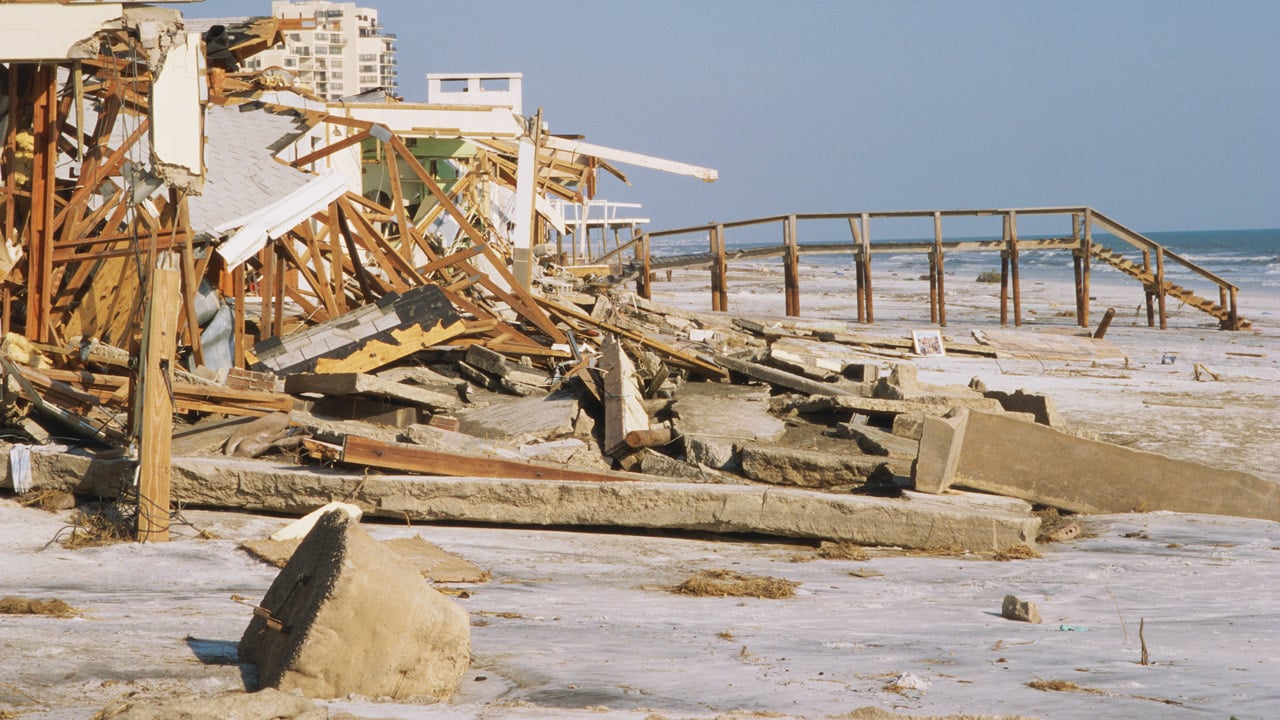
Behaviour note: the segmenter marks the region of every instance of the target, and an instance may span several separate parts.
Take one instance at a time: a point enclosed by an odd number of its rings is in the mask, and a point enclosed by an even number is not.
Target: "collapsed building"
[[[553,525],[608,525],[756,533],[914,547],[958,545],[982,552],[1035,543],[1039,526],[1031,502],[1075,512],[1134,509],[1133,495],[1089,499],[1098,482],[1068,468],[1045,487],[1000,477],[1003,460],[982,453],[990,438],[1012,436],[1056,454],[1105,452],[1063,431],[1044,399],[918,384],[907,348],[877,338],[841,337],[673,310],[622,292],[620,256],[642,222],[595,198],[599,173],[627,179],[618,165],[631,164],[712,182],[716,171],[555,135],[540,114],[522,115],[519,75],[431,75],[428,103],[410,103],[376,92],[326,104],[285,68],[239,69],[303,19],[257,18],[231,24],[186,25],[179,13],[130,3],[0,3],[0,134],[5,142],[0,191],[0,323],[5,334],[5,421],[26,439],[12,451],[7,483],[19,492],[39,483],[77,493],[133,498],[140,540],[165,539],[171,503],[304,513],[335,498],[358,502],[370,516]],[[1203,490],[1219,513],[1272,513],[1274,487],[1244,475]],[[124,459],[101,452],[32,452],[30,448],[67,435],[88,446],[129,449]],[[1161,479],[1197,477],[1198,466],[1127,458],[1135,474],[1156,466]],[[359,474],[319,473],[303,462],[358,467]],[[368,469],[449,477],[364,477]],[[224,454],[215,460],[170,457],[211,448]],[[1174,491],[1167,505],[1146,494],[1143,507],[1181,509]],[[991,353],[990,348],[952,344],[948,353]],[[953,487],[987,490],[1005,497],[943,491]],[[243,459],[290,452],[274,464]],[[1089,340],[1089,353],[1106,352],[1103,340]]]

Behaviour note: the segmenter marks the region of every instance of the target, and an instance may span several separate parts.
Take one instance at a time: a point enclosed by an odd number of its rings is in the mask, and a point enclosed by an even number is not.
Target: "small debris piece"
[[[14,596],[5,596],[0,599],[0,615],[37,615],[64,618],[76,617],[80,612],[60,599],[31,599]]]
[[[1043,622],[1033,601],[1023,601],[1011,594],[1005,596],[1002,603],[1001,616],[1010,620],[1039,624]]]
[[[794,590],[800,583],[783,579],[765,576],[755,576],[727,570],[707,570],[696,573],[672,589],[674,593],[703,597],[751,597],[773,599],[789,598],[794,596]]]

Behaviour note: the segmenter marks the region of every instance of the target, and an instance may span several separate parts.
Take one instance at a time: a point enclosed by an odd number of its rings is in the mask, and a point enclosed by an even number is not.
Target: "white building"
[[[313,0],[298,2],[277,0],[272,3],[272,15],[279,18],[302,20],[303,28],[286,32],[286,44],[260,53],[249,60],[245,69],[258,70],[278,66],[297,74],[300,83],[309,87],[326,100],[332,101],[380,88],[394,93],[397,83],[395,35],[383,32],[375,9],[359,7],[354,3]]]

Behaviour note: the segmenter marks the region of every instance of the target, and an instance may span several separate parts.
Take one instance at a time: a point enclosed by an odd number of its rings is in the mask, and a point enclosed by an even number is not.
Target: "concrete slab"
[[[815,488],[848,487],[879,480],[888,481],[896,474],[910,475],[910,461],[896,461],[899,467],[891,468],[889,458],[868,456],[856,453],[851,445],[848,453],[842,453],[777,446],[751,444],[740,446],[742,473],[750,479],[771,484]]]
[[[455,414],[459,421],[459,431],[481,437],[498,439],[526,434],[545,439],[571,435],[578,408],[578,399],[570,393],[561,392],[545,397],[532,397],[509,401],[496,401],[486,407],[462,409]]]
[[[786,423],[769,413],[770,390],[766,387],[712,383],[687,383],[679,388],[672,408],[675,428],[683,438],[685,454],[690,463],[720,470],[735,470],[740,464],[734,445],[742,443],[766,442],[778,439],[786,429]]]
[[[174,458],[173,496],[191,507],[237,508],[300,515],[338,497],[364,508],[366,517],[389,517],[402,522],[459,521],[518,525],[610,527],[760,534],[781,537],[849,541],[861,544],[923,549],[957,545],[978,553],[1034,543],[1040,521],[1022,500],[966,493],[950,493],[938,496],[909,492],[898,498],[823,493],[791,488],[663,482],[604,482],[540,481],[381,475],[336,472],[250,460]],[[130,464],[119,460],[96,460],[77,453],[31,455],[36,486],[114,497],[122,477],[131,476]],[[10,486],[6,473],[0,484]]]
[[[1096,513],[1164,510],[1280,520],[1280,484],[1241,472],[1217,468],[1075,436],[1007,415],[959,409],[953,417],[944,420],[926,418],[917,467],[917,490],[937,492],[951,485],[1001,494],[1080,513]]]

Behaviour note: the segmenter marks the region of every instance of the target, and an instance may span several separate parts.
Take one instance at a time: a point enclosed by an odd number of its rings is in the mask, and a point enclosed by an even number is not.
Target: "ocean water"
[[[1144,232],[1147,237],[1237,286],[1245,293],[1280,293],[1280,229]],[[1069,280],[1073,278],[1071,254],[1067,251],[1022,251],[1019,256],[1019,272],[1024,280]],[[1000,269],[999,252],[955,252],[946,255],[946,274],[976,275],[984,271]],[[878,254],[873,257],[874,273],[928,274],[928,258],[922,253]],[[655,257],[707,251],[706,238],[657,239],[652,247]],[[853,273],[852,256],[845,254],[806,254],[800,259],[803,265]],[[1179,264],[1166,261],[1166,276],[1169,281],[1201,292],[1214,286]],[[1095,233],[1094,241],[1110,247],[1136,262],[1141,260],[1140,252],[1121,241],[1104,233]],[[778,240],[763,241],[747,239],[736,243],[731,236],[726,243],[729,250],[780,244]],[[1095,279],[1099,271],[1120,273],[1096,261],[1093,265]],[[753,261],[762,265],[780,265],[780,258]],[[995,237],[947,238],[946,240],[995,240]],[[805,238],[802,226],[800,239],[804,243],[823,244]],[[933,242],[931,236],[918,241]],[[885,239],[884,243],[905,241]],[[1216,300],[1216,290],[1209,296]],[[850,242],[847,238],[833,242]]]

